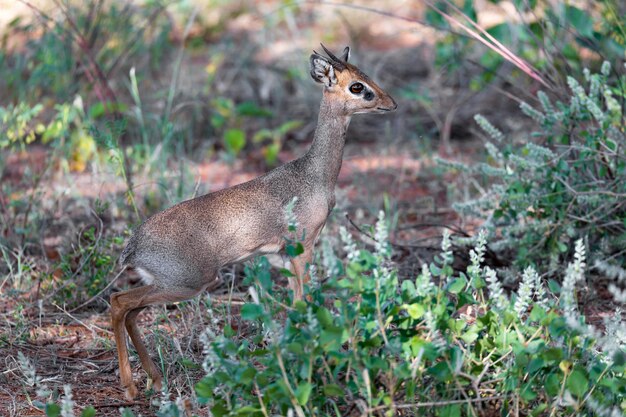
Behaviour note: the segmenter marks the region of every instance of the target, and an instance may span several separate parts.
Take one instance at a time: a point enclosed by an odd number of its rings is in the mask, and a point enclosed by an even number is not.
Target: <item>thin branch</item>
[[[392,406],[383,405],[371,408],[367,411],[372,412],[385,410],[390,409],[410,409],[414,408],[437,407],[456,404],[476,403],[480,402],[502,400],[510,397],[502,394],[498,396],[485,397],[477,398],[471,398],[460,400],[436,401],[428,402],[424,402],[409,404],[396,404]]]

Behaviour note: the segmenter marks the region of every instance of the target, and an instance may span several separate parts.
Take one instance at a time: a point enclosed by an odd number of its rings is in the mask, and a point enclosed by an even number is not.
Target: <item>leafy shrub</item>
[[[53,14],[47,15],[41,10],[34,12],[32,21],[21,18],[12,21],[5,36],[16,39],[25,38],[27,42],[8,50],[5,37],[0,44],[0,88],[3,92],[3,99],[12,102],[25,102],[33,104],[45,97],[54,97],[60,102],[70,101],[74,96],[91,90],[95,80],[88,78],[93,67],[85,55],[93,57],[104,76],[111,77],[119,71],[126,74],[130,66],[128,62],[146,62],[148,68],[159,69],[158,65],[163,55],[168,53],[170,45],[168,36],[171,30],[171,22],[162,14],[167,4],[162,1],[151,1],[140,5],[132,1],[123,3],[91,1],[60,4]]]
[[[560,302],[567,314],[560,314],[559,300],[549,295],[535,271],[530,267],[523,273],[521,290],[509,297],[503,292],[495,271],[481,266],[486,246],[484,233],[471,254],[472,263],[465,273],[455,274],[450,266],[449,237],[444,238],[442,255],[415,279],[399,283],[396,270],[390,265],[385,226],[381,215],[377,228],[378,243],[375,252],[359,249],[346,232],[342,233],[347,251],[347,259],[340,271],[321,281],[314,276],[308,292],[308,301],[297,301],[292,309],[280,291],[272,287],[267,262],[262,258],[246,271],[249,280],[254,282],[254,302],[241,307],[242,318],[250,323],[249,334],[239,335],[227,325],[223,336],[217,335],[209,328],[204,332],[206,377],[195,386],[200,402],[208,403],[214,416],[325,415],[395,415],[402,410],[403,415],[431,415],[444,416],[477,415],[488,408],[506,411],[520,406],[533,415],[572,413],[589,416],[604,407],[606,414],[623,412],[626,408],[622,400],[626,391],[624,340],[608,345],[608,340],[620,341],[614,333],[602,337],[588,325],[577,311],[574,290],[584,271],[585,256],[582,241],[577,245],[576,258],[568,270],[563,291]],[[613,319],[623,333],[624,326],[618,313]]]
[[[70,306],[75,306],[92,296],[96,295],[107,285],[109,277],[113,274],[117,266],[117,254],[123,243],[123,237],[113,237],[103,236],[102,224],[100,227],[90,226],[81,231],[78,242],[72,247],[70,252],[62,255],[61,260],[58,267],[62,273],[59,286],[55,290],[56,299],[61,301]]]
[[[551,272],[558,270],[560,257],[567,252],[575,240],[585,237],[590,253],[590,259],[601,264],[617,266],[625,264],[626,228],[626,161],[624,154],[626,143],[621,102],[626,94],[620,88],[626,80],[623,76],[619,80],[609,81],[610,65],[605,61],[600,74],[591,74],[586,70],[586,88],[572,77],[568,78],[571,94],[568,102],[557,101],[553,103],[544,92],[537,93],[541,109],[534,108],[525,103],[521,105],[521,111],[536,121],[541,129],[533,134],[535,140],[519,145],[507,142],[503,134],[480,115],[475,118],[491,139],[485,146],[489,156],[486,162],[470,167],[454,163],[448,164],[465,171],[488,178],[492,184],[477,198],[454,206],[460,213],[485,219],[484,227],[489,229],[490,249],[512,251],[519,265],[531,263],[547,265],[545,261],[551,260]]]
[[[479,91],[502,76],[501,68],[506,61],[495,49],[492,39],[504,45],[517,57],[523,59],[544,74],[552,74],[580,72],[589,58],[604,59],[615,57],[616,62],[623,59],[626,49],[626,33],[624,29],[623,11],[616,0],[609,0],[602,2],[582,2],[575,5],[565,2],[546,3],[535,1],[522,2],[518,1],[511,3],[498,0],[492,0],[496,4],[506,3],[515,10],[516,18],[506,20],[485,28],[482,38],[491,46],[486,50],[469,37],[459,36],[450,29],[458,30],[460,25],[452,25],[443,15],[453,16],[472,30],[476,29],[469,21],[476,22],[478,5],[473,1],[464,1],[462,7],[456,7],[451,1],[443,0],[431,7],[425,15],[426,23],[449,32],[437,39],[435,47],[435,65],[452,72],[467,70],[466,62],[470,60],[482,70],[477,75],[460,77],[459,81],[468,80],[471,90]],[[504,7],[500,10],[505,15],[510,14],[510,9]],[[520,72],[513,70],[511,75],[514,79]],[[472,44],[480,46],[475,48]]]

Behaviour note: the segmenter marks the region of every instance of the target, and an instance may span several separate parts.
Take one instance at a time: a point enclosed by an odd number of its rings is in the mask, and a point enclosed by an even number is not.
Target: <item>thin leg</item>
[[[141,307],[128,312],[125,321],[125,327],[138,354],[143,368],[153,382],[154,388],[158,391],[160,391],[162,386],[162,378],[159,370],[152,360],[142,340],[141,333],[136,322],[136,319],[140,312],[144,310],[146,307]]]
[[[138,391],[133,381],[130,367],[126,342],[126,331],[125,324],[128,313],[152,304],[161,304],[189,299],[196,295],[198,291],[190,289],[179,289],[175,291],[158,288],[152,284],[122,292],[116,293],[111,296],[111,311],[112,321],[119,362],[121,384],[125,391],[126,397],[130,400],[136,397]],[[140,337],[134,337],[140,341],[136,346],[143,366],[148,361],[152,362]],[[139,336],[139,330],[131,326],[130,335]],[[151,373],[157,369],[153,363],[152,369],[149,365],[145,372]],[[137,314],[133,314],[131,317],[133,324]]]
[[[311,279],[307,270],[307,264],[311,263],[313,255],[313,245],[304,245],[304,252],[291,260],[292,266],[292,271],[295,276],[289,278],[289,286],[294,295],[294,301],[302,300],[304,290],[303,286]]]

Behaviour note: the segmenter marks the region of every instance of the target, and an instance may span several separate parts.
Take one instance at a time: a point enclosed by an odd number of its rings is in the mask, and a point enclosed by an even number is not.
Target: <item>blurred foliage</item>
[[[585,67],[594,62],[598,65],[604,60],[615,60],[616,65],[626,59],[626,28],[623,15],[624,9],[618,0],[609,0],[600,2],[585,2],[585,7],[581,8],[566,2],[557,2],[552,4],[536,1],[513,1],[516,15],[509,20],[484,28],[488,34],[518,56],[527,61],[555,83],[564,81],[563,74],[580,74]],[[480,66],[482,70],[479,74],[471,77],[468,86],[475,91],[479,91],[494,81],[505,60],[493,50],[481,47],[481,51],[476,60],[476,48],[471,46],[476,42],[468,37],[463,37],[453,33],[449,33],[437,40],[435,52],[435,65],[448,71],[457,71],[465,69],[468,60]],[[455,9],[447,2],[438,2],[435,7],[449,14],[456,10],[473,21],[477,20],[476,6],[472,0],[463,0],[459,10]],[[450,28],[449,22],[430,8],[425,17],[427,22],[436,27]],[[508,2],[497,0],[489,0],[495,5]]]
[[[76,94],[83,94],[97,85],[85,68],[93,66],[87,56],[93,59],[105,77],[112,78],[121,73],[126,73],[132,63],[143,62],[147,69],[157,70],[165,56],[171,48],[169,37],[172,27],[163,12],[169,2],[157,0],[140,3],[131,1],[120,3],[111,1],[89,0],[85,2],[63,2],[53,15],[47,15],[43,12],[34,12],[31,19],[19,17],[13,20],[4,34],[0,46],[0,89],[3,93],[3,100],[14,103],[23,102],[33,104],[39,101],[52,99],[57,102],[67,102],[72,100]],[[8,48],[10,38],[26,39],[25,44]]]

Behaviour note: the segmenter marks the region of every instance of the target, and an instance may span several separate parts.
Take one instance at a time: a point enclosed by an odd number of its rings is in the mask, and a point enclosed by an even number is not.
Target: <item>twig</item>
[[[57,303],[52,303],[53,307],[54,306],[60,310],[73,320],[93,333],[94,336],[97,335],[93,328],[97,329],[105,333],[109,334],[113,334],[114,333],[110,331],[99,327],[94,325],[88,325],[73,315],[62,307],[56,304]]]
[[[442,224],[443,223],[418,223],[414,224],[411,224],[396,228],[399,230],[417,229],[430,228],[445,228],[451,231],[466,237],[470,237],[470,235],[458,226]]]
[[[434,407],[438,407],[447,405],[458,404],[465,404],[469,402],[474,403],[489,401],[501,400],[509,397],[501,394],[500,396],[484,397],[471,399],[471,398],[460,400],[436,401],[428,402],[424,402],[409,404],[395,404],[392,409],[410,409],[415,408]],[[391,406],[384,405],[371,408],[367,411],[372,412],[385,410],[391,408]]]
[[[114,61],[106,72],[106,78],[110,77],[117,67],[118,66],[125,61],[131,51],[136,43],[141,39],[145,32],[147,28],[151,26],[156,19],[170,4],[162,4],[154,10],[150,16],[146,20],[144,24],[135,34],[134,38],[129,42],[127,47]]]
[[[128,268],[129,267],[125,267],[120,270],[120,271],[111,281],[111,282],[96,294],[86,301],[78,306],[68,311],[72,313],[80,309],[94,301],[97,298],[110,288]]]
[[[401,244],[394,242],[390,241],[389,244],[394,247],[399,249],[414,248],[434,250],[439,249],[432,246],[427,245],[421,246],[423,245],[417,245]],[[375,242],[379,242],[376,238],[369,233],[365,231],[352,220],[348,213],[345,213],[346,218],[349,222],[358,232],[367,237],[371,239]]]
[[[500,55],[505,59],[513,64],[532,78],[538,81],[548,89],[553,90],[552,86],[547,83],[541,76],[539,71],[522,59],[513,53],[495,38],[471,19],[449,0],[444,0],[445,3],[456,11],[472,26],[480,32],[479,34],[456,19],[438,8],[431,2],[431,1],[425,0],[426,4],[433,10],[446,19],[449,23],[453,23],[458,25],[475,39],[482,43],[489,48]]]
[[[455,31],[451,28],[444,28],[430,24],[426,21],[399,15],[379,9],[355,4],[348,4],[329,1],[317,1],[309,0],[302,3],[318,6],[316,5],[322,5],[347,8],[349,9],[365,11],[383,16],[421,25],[425,27],[430,27],[439,30],[444,30],[450,33],[467,38],[471,38],[472,37],[462,32]],[[281,6],[278,10],[284,7],[289,7],[287,6]],[[293,3],[288,6],[298,5]]]
[[[93,248],[86,257],[84,257],[79,265],[71,276],[70,278],[66,279],[64,284],[63,284],[52,293],[46,296],[43,300],[46,301],[53,297],[58,291],[64,288],[71,283],[73,283],[75,279],[82,270],[87,263],[91,258],[95,252],[97,248],[103,232],[103,223],[101,218],[92,209],[92,213],[99,220],[98,234],[94,243]]]
[[[138,405],[146,405],[146,402],[138,401],[129,401],[131,402],[115,403],[96,404],[92,405],[95,409],[103,408],[124,407],[128,407]]]

